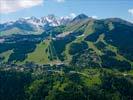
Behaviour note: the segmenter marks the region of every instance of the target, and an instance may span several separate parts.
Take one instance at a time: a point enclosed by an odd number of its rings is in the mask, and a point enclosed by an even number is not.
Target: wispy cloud
[[[93,17],[91,18],[98,19],[98,16],[94,16],[96,15],[90,17]]]
[[[26,8],[30,8],[34,6],[37,6],[43,4],[43,0],[0,0],[0,7],[1,5],[0,9],[0,13],[9,14],[7,13],[15,12],[22,9]]]
[[[76,17],[76,14],[74,13],[70,13],[69,17],[70,16],[72,18]]]
[[[65,0],[55,0],[59,3],[65,2]]]
[[[131,9],[129,9],[128,11],[133,17],[133,8]]]

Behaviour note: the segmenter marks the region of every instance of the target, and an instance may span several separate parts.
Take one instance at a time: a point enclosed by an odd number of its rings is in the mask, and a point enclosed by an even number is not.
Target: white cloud
[[[19,10],[26,8],[30,8],[31,7],[43,4],[43,0],[0,0],[0,7],[1,5],[0,9],[0,13],[5,13],[5,14],[18,11]]]
[[[59,3],[65,2],[65,0],[55,0]]]
[[[133,8],[131,9],[129,9],[128,11],[133,17]]]
[[[98,19],[98,16],[91,16],[92,18],[97,19]]]
[[[74,13],[70,13],[69,17],[70,16],[72,18],[76,17],[76,14]]]

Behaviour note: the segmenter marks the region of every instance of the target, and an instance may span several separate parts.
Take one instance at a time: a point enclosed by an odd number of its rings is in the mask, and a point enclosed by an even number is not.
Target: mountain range
[[[0,29],[4,35],[11,31],[16,32],[12,29],[16,28],[23,31],[20,32],[26,31],[26,34],[19,34],[20,31],[17,32],[12,35],[1,36],[0,41],[0,47],[1,45],[0,52],[1,57],[3,63],[11,62],[17,64],[23,64],[27,62],[33,62],[37,64],[55,64],[62,63],[75,66],[82,67],[88,67],[86,66],[95,67],[101,67],[112,68],[122,70],[127,70],[132,69],[133,63],[133,38],[132,40],[133,34],[133,24],[119,18],[111,18],[98,20],[87,16],[83,14],[81,14],[72,19],[66,19],[62,18],[62,21],[57,20],[53,15],[47,17],[41,18],[41,20],[35,18],[23,19],[17,21],[7,25],[6,27],[4,26]],[[31,34],[27,34],[27,32],[32,31],[38,30],[39,29],[44,29],[43,32],[37,35]],[[67,23],[64,21],[68,20]]]

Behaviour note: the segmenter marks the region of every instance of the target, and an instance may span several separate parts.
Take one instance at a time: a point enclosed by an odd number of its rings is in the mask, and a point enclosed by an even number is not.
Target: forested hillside
[[[83,14],[82,14],[72,19],[69,23],[59,26],[49,27],[41,34],[35,35],[31,34],[29,35],[17,34],[5,36],[0,37],[1,42],[0,43],[0,100],[133,100],[133,38],[133,24],[118,18],[112,18],[97,20],[89,17]]]

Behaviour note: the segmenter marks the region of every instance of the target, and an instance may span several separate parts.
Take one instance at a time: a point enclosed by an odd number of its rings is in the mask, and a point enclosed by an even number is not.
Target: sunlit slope
[[[54,63],[52,64],[57,63],[59,62],[58,58],[56,54],[56,52],[53,46],[52,41],[51,39],[47,39],[41,42],[42,43],[37,44],[36,48],[33,52],[28,54],[27,58],[25,59],[25,63],[26,61],[29,62],[33,62],[37,64],[48,64],[52,63],[50,64]]]

